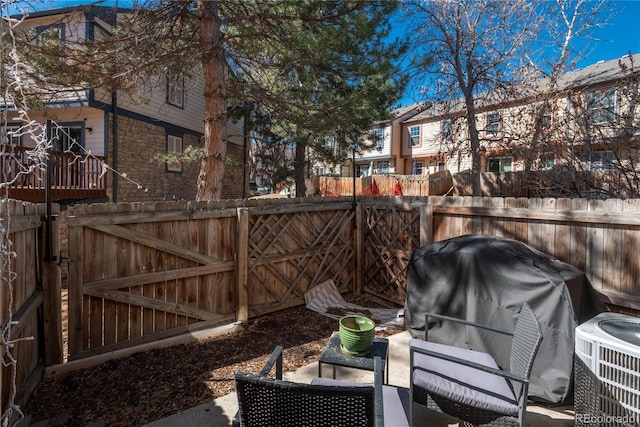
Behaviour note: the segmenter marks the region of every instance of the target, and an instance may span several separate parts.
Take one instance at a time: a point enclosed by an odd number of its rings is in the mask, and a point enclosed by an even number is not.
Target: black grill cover
[[[431,312],[452,316],[510,331],[513,330],[520,308],[527,301],[541,324],[543,338],[531,373],[529,395],[533,399],[555,403],[571,401],[573,396],[572,381],[574,345],[574,333],[576,326],[608,309],[584,273],[516,240],[479,235],[465,235],[421,247],[412,254],[407,273],[407,294],[405,308],[405,323],[412,336],[424,338],[425,312]],[[464,346],[492,354],[500,366],[509,367],[510,337],[500,338],[471,330],[435,322],[429,325],[429,340],[459,346]]]

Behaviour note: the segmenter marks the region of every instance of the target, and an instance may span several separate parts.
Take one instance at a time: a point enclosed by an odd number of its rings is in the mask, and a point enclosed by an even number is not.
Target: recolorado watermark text
[[[576,423],[586,424],[603,425],[610,425],[610,424],[623,426],[632,425],[637,425],[638,422],[640,422],[640,417],[633,415],[624,415],[620,416],[610,415],[600,415],[580,414],[576,414],[575,419]]]

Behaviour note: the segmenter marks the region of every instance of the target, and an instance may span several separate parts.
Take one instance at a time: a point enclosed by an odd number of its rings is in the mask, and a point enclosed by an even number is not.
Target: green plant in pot
[[[375,335],[375,323],[370,319],[366,317],[357,315],[349,315],[341,318],[339,322],[339,333],[342,353],[352,356],[365,356],[370,353]]]

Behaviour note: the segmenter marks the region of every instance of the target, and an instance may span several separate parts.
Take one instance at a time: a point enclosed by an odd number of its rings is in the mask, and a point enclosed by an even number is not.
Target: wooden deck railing
[[[51,195],[52,201],[95,199],[106,197],[106,180],[103,171],[103,165],[106,161],[106,157],[81,155],[69,152],[54,151],[50,153],[51,159],[50,164],[52,169],[51,182]],[[17,146],[1,145],[0,174],[0,195],[7,194],[9,198],[33,202],[45,202],[47,182],[46,178],[47,168],[47,159],[39,159],[29,153],[34,148]]]

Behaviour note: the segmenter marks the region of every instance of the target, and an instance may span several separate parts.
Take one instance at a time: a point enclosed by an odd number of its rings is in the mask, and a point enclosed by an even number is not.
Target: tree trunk
[[[222,196],[223,179],[227,145],[226,126],[227,116],[226,101],[225,64],[222,43],[221,19],[218,12],[218,1],[206,0],[197,0],[197,8],[201,22],[202,63],[204,80],[204,99],[205,107],[204,130],[204,154],[198,179],[196,200],[200,201],[218,199]]]
[[[467,107],[467,116],[469,137],[470,141],[471,157],[472,162],[471,169],[472,190],[474,198],[475,197],[481,196],[481,188],[480,181],[481,165],[480,142],[479,133],[476,124],[476,117],[473,99],[466,101]]]
[[[306,157],[306,148],[307,144],[304,137],[298,137],[296,143],[294,174],[296,185],[296,197],[305,197],[306,195],[305,175]]]

